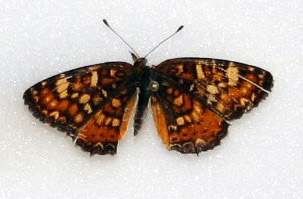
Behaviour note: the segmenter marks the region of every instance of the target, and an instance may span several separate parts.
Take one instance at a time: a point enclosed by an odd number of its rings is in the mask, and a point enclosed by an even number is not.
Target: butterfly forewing
[[[126,130],[125,126],[128,121],[131,109],[133,105],[134,97],[136,86],[133,81],[132,65],[122,62],[113,62],[109,63],[99,64],[84,67],[69,71],[52,77],[42,81],[27,90],[24,94],[25,103],[37,118],[61,130],[66,132],[75,139],[76,143],[81,146],[84,150],[100,154],[115,153],[118,140],[122,137]]]
[[[168,148],[179,151],[183,153],[198,153],[212,148],[217,145],[227,132],[228,125],[227,121],[233,119],[238,118],[245,112],[250,110],[266,97],[272,86],[272,75],[268,72],[260,68],[240,63],[224,60],[197,58],[180,58],[165,61],[153,68],[153,77],[159,84],[159,89],[152,99],[152,106],[158,131],[163,141]],[[157,118],[165,118],[165,121]]]
[[[257,67],[231,61],[202,58],[179,58],[165,61],[154,68],[161,73],[161,75],[175,82],[174,86],[178,86],[181,88],[185,88],[187,93],[190,93],[191,96],[199,99],[207,107],[222,117],[227,120],[238,118],[245,112],[258,105],[259,102],[267,96],[273,84],[272,75],[267,71]]]

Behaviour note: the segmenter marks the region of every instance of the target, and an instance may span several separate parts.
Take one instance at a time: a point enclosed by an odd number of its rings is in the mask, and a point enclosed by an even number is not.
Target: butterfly
[[[254,66],[232,61],[208,58],[178,58],[167,60],[155,66],[148,67],[146,57],[140,57],[135,53],[131,53],[134,64],[123,62],[111,62],[96,64],[79,68],[62,73],[41,81],[26,90],[23,96],[25,103],[36,118],[67,133],[74,140],[75,144],[92,155],[116,154],[118,142],[126,134],[130,118],[136,105],[134,120],[134,135],[138,133],[142,125],[145,112],[150,102],[158,134],[168,149],[184,153],[198,153],[214,148],[227,133],[229,121],[239,118],[246,112],[257,106],[261,100],[267,96],[273,85],[273,78],[270,72]],[[106,20],[102,21],[111,29]],[[177,31],[181,30],[183,25]]]

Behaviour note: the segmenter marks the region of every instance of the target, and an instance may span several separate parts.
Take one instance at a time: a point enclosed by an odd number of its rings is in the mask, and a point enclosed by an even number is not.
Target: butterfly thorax
[[[137,69],[142,69],[146,66],[147,62],[148,61],[144,58],[136,58],[135,62],[134,63],[134,68]]]

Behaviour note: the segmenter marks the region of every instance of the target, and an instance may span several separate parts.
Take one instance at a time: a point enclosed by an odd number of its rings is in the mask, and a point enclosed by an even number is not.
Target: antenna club
[[[157,45],[144,56],[144,58],[145,58],[161,45],[163,43],[175,35],[180,31],[182,30],[184,26],[182,25],[177,29],[178,30],[166,38]]]
[[[102,20],[105,25],[119,38],[120,38],[121,41],[123,41],[123,43],[127,45],[134,53],[136,55],[138,56],[136,57],[139,57],[138,53],[121,37],[108,23],[106,19],[104,19]]]
[[[109,27],[109,25],[106,19],[104,19],[102,20],[105,25]]]
[[[181,25],[176,32],[177,32],[181,31],[184,27],[184,25]]]

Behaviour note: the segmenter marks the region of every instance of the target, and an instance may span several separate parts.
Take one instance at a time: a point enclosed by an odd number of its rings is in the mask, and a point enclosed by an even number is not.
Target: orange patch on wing
[[[82,90],[84,86],[79,79],[78,81],[73,84],[72,86],[74,91],[78,91]]]
[[[180,76],[187,79],[191,79],[194,78],[193,74],[191,73],[184,73]]]
[[[214,80],[219,81],[223,81],[224,77],[225,78],[224,74],[223,74],[219,72],[215,73],[214,72],[213,78]]]
[[[91,77],[90,76],[86,76],[82,78],[82,82],[86,85],[89,85],[91,81]]]
[[[80,129],[79,133],[83,136],[85,141],[87,145],[93,145],[99,142],[103,143],[106,142],[117,142],[119,137],[119,130],[114,128],[110,128],[105,126],[101,126],[97,125],[95,119],[91,119]]]
[[[102,84],[107,85],[105,84],[109,84],[115,81],[114,79],[110,78],[103,78],[105,79],[101,79]]]
[[[199,117],[203,119],[201,121],[196,123],[192,123],[186,126],[182,127],[178,133],[179,137],[176,141],[177,142],[190,141],[196,141],[197,139],[201,139],[205,141],[206,142],[210,142],[216,139],[218,133],[220,133],[223,129],[222,125],[223,119],[218,116],[213,112],[207,109],[204,109],[203,111],[199,113]],[[174,140],[172,138],[176,137],[176,135],[175,134],[171,134],[170,140]]]
[[[230,105],[232,102],[232,98],[226,94],[224,93],[220,95],[222,96],[220,97],[223,104],[226,105]]]
[[[240,87],[238,88],[234,87],[230,87],[228,90],[229,95],[234,99],[235,99],[238,101],[240,101],[242,97],[243,98],[247,99],[248,101],[252,101],[251,98],[251,97],[256,89],[256,86],[251,83],[247,81],[243,81]],[[257,84],[258,80],[258,79],[256,76],[252,74],[249,74],[244,77],[251,81]],[[227,100],[223,100],[222,97],[226,99],[228,98],[224,96],[223,95],[222,93],[221,98],[224,102],[225,101]],[[243,106],[240,104],[235,107]]]
[[[103,109],[96,113],[94,117],[93,117],[80,129],[79,133],[79,137],[84,141],[86,145],[93,145],[99,143],[105,143],[110,142],[115,143],[119,140],[125,135],[130,117],[134,106],[136,101],[136,95],[134,95],[127,104],[122,121],[120,119],[111,117],[106,115],[106,113],[110,113],[116,115],[119,110],[114,110],[111,106],[111,101]]]
[[[103,110],[107,112],[107,113],[111,113],[112,114],[116,113],[116,110],[112,107],[111,103],[107,103],[104,108]]]
[[[156,127],[159,135],[163,142],[166,146],[167,147],[169,147],[169,135],[166,120],[164,113],[161,106],[160,105],[157,101],[156,97],[152,97],[151,102],[153,113],[153,117],[155,121]]]
[[[46,88],[44,89],[40,92],[40,99],[41,99],[43,104],[47,105],[54,97],[54,94],[49,90],[51,89]]]
[[[127,105],[126,108],[124,115],[122,119],[122,124],[121,122],[120,130],[119,139],[121,139],[126,133],[130,117],[136,102],[136,97],[137,99],[136,93],[130,100]]]
[[[244,77],[249,80],[253,82],[257,83],[258,79],[254,74],[247,74],[249,75],[245,75]]]
[[[42,95],[40,96],[45,96],[47,94],[51,92],[49,88],[45,88],[43,89],[42,89],[40,93]]]
[[[188,115],[185,117],[187,121],[186,125],[179,125],[177,131],[168,133],[169,139],[169,143],[168,145],[170,149],[178,151],[182,153],[198,153],[210,149],[219,144],[219,140],[226,134],[227,128],[226,124],[222,118],[221,118],[213,112],[208,109],[203,108],[202,104],[193,100],[194,106],[192,113],[196,113],[191,115],[192,119],[189,120]]]
[[[229,87],[228,90],[228,92],[232,98],[237,99],[237,100],[241,98],[241,93],[240,93],[238,88],[234,87]]]
[[[180,108],[181,111],[184,112],[192,109],[192,102],[191,98],[187,95],[183,95],[183,104]]]
[[[58,110],[62,112],[66,111],[70,103],[70,101],[68,100],[63,100],[60,102],[59,103],[56,107],[56,110]]]
[[[59,102],[57,99],[53,99],[48,103],[47,108],[48,110],[52,110],[55,109],[55,108]]]
[[[71,116],[73,116],[77,113],[78,109],[78,106],[75,104],[73,104],[69,107],[68,112]]]

